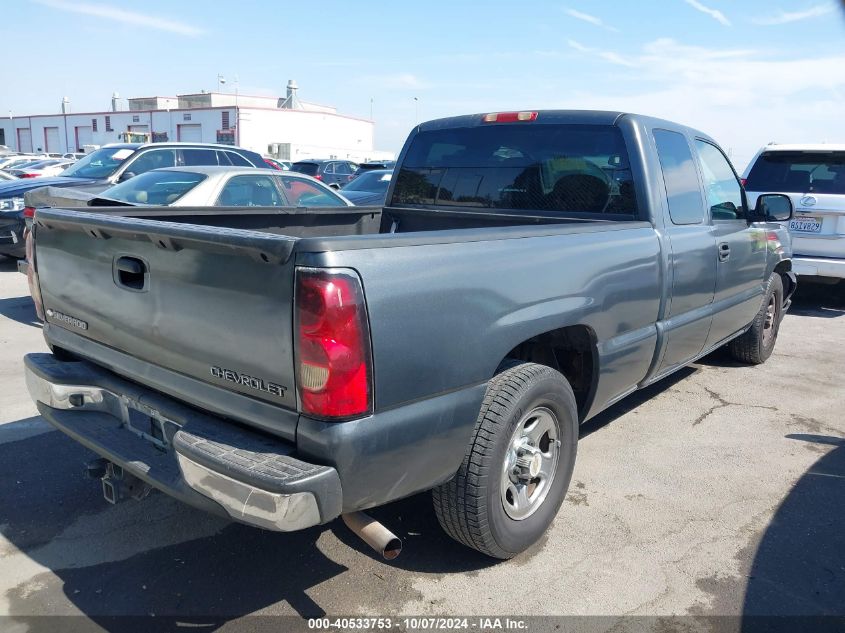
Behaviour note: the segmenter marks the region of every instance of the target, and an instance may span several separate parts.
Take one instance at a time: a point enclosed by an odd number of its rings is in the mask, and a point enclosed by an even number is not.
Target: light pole
[[[226,80],[225,78],[222,74],[218,74],[217,77],[217,93],[221,92],[222,88],[222,84],[226,84]]]

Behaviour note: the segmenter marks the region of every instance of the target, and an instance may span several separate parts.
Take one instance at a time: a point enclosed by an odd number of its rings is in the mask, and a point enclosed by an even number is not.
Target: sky
[[[234,91],[236,77],[240,94],[283,95],[288,78],[297,80],[302,100],[335,106],[341,114],[375,119],[376,149],[398,152],[416,121],[462,114],[507,110],[560,109],[595,109],[628,111],[670,119],[709,132],[728,152],[740,172],[758,148],[769,142],[845,142],[845,0],[578,0],[525,2],[518,0],[334,1],[240,0],[223,4],[193,0],[127,0],[111,3],[95,0],[3,0],[4,32],[17,34],[30,44],[4,63],[0,115],[21,115],[59,112],[63,95],[70,98],[72,112],[105,111],[115,90],[123,97],[182,94],[217,89],[217,75],[225,77],[224,91]]]

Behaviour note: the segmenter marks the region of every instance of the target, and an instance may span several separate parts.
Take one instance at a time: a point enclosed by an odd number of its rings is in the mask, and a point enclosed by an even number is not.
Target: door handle
[[[133,291],[144,291],[148,275],[148,271],[146,263],[142,260],[138,258],[127,256],[118,257],[114,262],[114,279],[117,285]]]
[[[728,260],[730,256],[730,245],[723,242],[718,245],[718,253],[719,261],[723,262]]]

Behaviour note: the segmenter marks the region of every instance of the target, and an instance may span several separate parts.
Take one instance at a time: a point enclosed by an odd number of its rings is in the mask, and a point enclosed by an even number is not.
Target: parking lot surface
[[[782,327],[775,353],[765,365],[745,368],[720,352],[633,396],[584,425],[571,489],[551,530],[539,545],[510,562],[496,562],[454,543],[440,531],[426,494],[372,512],[405,541],[403,555],[388,564],[378,559],[339,522],[291,534],[270,533],[208,516],[155,493],[142,502],[128,501],[112,507],[103,500],[99,484],[85,478],[82,465],[93,455],[40,419],[24,387],[22,355],[46,349],[24,279],[11,260],[0,260],[0,613],[4,630],[25,631],[45,624],[34,615],[82,614],[95,624],[115,615],[202,616],[219,625],[251,614],[346,615],[596,614],[625,618],[636,615],[845,614],[845,387],[845,291],[822,286],[802,288]]]

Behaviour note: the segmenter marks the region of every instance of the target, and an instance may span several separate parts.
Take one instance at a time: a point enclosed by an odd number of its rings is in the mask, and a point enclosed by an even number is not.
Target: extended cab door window
[[[242,175],[231,177],[223,187],[214,206],[230,206],[239,207],[262,206],[284,206],[281,198],[272,178],[266,175]]]
[[[698,139],[695,143],[700,158],[705,184],[705,192],[713,220],[746,220],[747,215],[740,182],[729,162],[720,149],[708,142]]]
[[[671,222],[676,225],[699,224],[704,221],[705,215],[701,196],[700,185],[691,150],[685,136],[679,133],[655,128],[653,133],[663,174]]]

